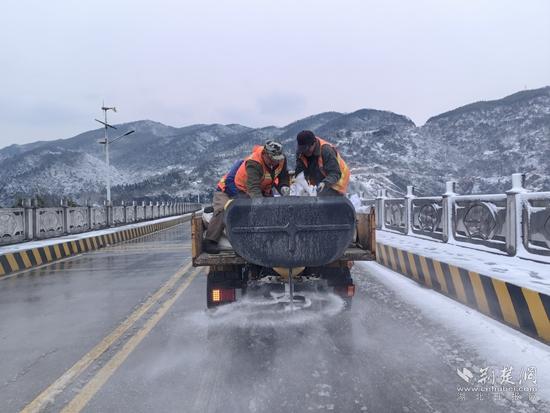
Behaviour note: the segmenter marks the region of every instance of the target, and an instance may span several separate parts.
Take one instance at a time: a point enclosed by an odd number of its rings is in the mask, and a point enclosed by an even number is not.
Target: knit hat
[[[298,153],[302,153],[305,151],[312,145],[317,141],[313,132],[309,130],[305,130],[298,133],[297,138],[297,151]]]
[[[284,159],[284,155],[283,153],[282,146],[283,145],[278,142],[270,140],[269,140],[265,143],[264,147],[265,153],[272,159],[276,161],[280,161]]]

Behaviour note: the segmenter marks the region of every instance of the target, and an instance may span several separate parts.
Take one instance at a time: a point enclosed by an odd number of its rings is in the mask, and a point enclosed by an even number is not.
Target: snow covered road
[[[548,346],[470,308],[432,290],[422,286],[412,280],[376,263],[362,263],[358,266],[365,270],[367,277],[355,277],[355,283],[371,297],[377,289],[381,290],[379,297],[389,305],[393,302],[397,308],[405,308],[402,315],[426,331],[430,329],[429,324],[435,329],[431,336],[426,336],[426,340],[446,361],[447,366],[452,370],[469,369],[479,381],[481,369],[487,369],[487,373],[496,372],[498,376],[505,369],[511,369],[512,376],[516,376],[514,383],[516,387],[520,386],[520,375],[530,367],[535,367],[537,374],[537,397],[546,400],[550,400],[550,353]],[[485,398],[499,398],[499,394],[512,401],[516,401],[519,409],[529,398],[529,394],[521,391],[513,393],[497,391],[488,393]],[[472,383],[459,383],[467,387],[480,387],[480,383],[471,384]],[[498,386],[501,377],[496,377],[495,381]]]
[[[33,400],[46,411],[78,411],[287,412],[327,411],[344,412],[530,412],[550,411],[549,405],[543,399],[548,398],[550,364],[548,347],[375,263],[355,265],[353,273],[358,288],[350,313],[297,315],[290,321],[287,315],[275,314],[259,323],[253,309],[233,304],[217,314],[206,313],[204,299],[206,280],[203,272],[189,268],[189,226],[188,222],[157,234],[73,258],[0,281],[0,312],[4,315],[0,327],[0,412],[18,412]],[[537,387],[537,391],[479,392],[471,390],[483,376],[492,381],[491,372],[496,380],[518,381],[525,372],[521,389]],[[35,399],[41,391],[46,391],[43,399]]]

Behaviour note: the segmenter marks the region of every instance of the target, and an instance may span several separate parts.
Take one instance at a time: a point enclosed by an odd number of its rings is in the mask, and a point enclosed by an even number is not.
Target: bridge
[[[463,258],[491,256],[492,262],[509,259],[513,269],[521,258],[485,251],[474,250],[406,234],[415,227],[389,218],[395,201],[377,200],[386,213],[378,231],[378,262],[356,264],[351,271],[357,287],[351,313],[342,314],[336,300],[318,313],[277,314],[261,319],[247,305],[236,305],[229,311],[208,312],[205,308],[206,270],[191,267],[190,211],[197,210],[198,205],[174,206],[172,212],[124,212],[125,218],[116,225],[90,232],[60,233],[53,237],[0,247],[3,274],[0,278],[0,411],[25,412],[183,411],[187,412],[408,411],[544,411],[549,408],[548,302],[543,278],[537,290],[519,286],[538,295],[543,313],[527,292],[525,303],[531,316],[532,330],[524,328],[524,313],[506,284],[507,296],[495,286],[497,305],[509,298],[500,311],[502,321],[492,313],[493,305],[485,296],[486,314],[479,306],[475,277],[492,277],[452,261],[453,251]],[[495,386],[509,385],[511,391],[492,391],[477,394],[473,389],[488,373],[492,372]],[[428,256],[434,245],[439,249],[450,248],[444,258]],[[474,282],[468,285],[463,277],[464,267]],[[528,261],[538,268],[550,268],[543,262]],[[440,223],[431,220],[435,234]],[[411,208],[417,204],[409,197]],[[68,214],[68,207],[58,215]]]

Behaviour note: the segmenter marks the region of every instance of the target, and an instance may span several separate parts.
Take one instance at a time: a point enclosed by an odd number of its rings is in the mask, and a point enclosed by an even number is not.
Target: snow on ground
[[[186,214],[184,215],[177,215],[149,221],[144,221],[139,223],[99,230],[95,231],[91,231],[60,237],[51,238],[37,241],[33,241],[0,247],[0,255],[42,247],[61,243],[69,241],[75,241],[86,238],[105,235],[115,233],[124,230],[138,228],[149,225],[161,223],[186,216],[191,214]]]
[[[472,347],[489,363],[503,367],[511,365],[516,373],[523,369],[532,366],[536,367],[538,389],[537,396],[550,401],[550,353],[548,346],[468,307],[430,289],[423,287],[412,280],[385,267],[375,262],[364,262],[357,265],[363,269],[393,291],[409,304],[421,311],[426,317],[434,320],[460,336],[465,343]],[[367,282],[365,278],[354,277],[354,282],[359,285]],[[473,366],[475,370],[486,366]]]
[[[504,255],[499,251],[489,252],[488,248],[480,250],[465,246],[449,244],[434,240],[423,239],[413,236],[407,236],[386,231],[377,231],[376,235],[378,242],[466,269],[536,291],[550,295],[550,257],[536,257],[542,261],[545,260],[549,262],[535,262],[530,260]]]

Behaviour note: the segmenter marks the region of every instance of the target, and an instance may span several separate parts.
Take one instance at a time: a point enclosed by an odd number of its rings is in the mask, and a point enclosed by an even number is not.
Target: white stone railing
[[[171,216],[184,214],[200,210],[202,206],[196,203],[151,202],[147,204],[143,202],[139,205],[135,202],[118,206],[96,206],[70,207],[63,203],[60,207],[44,208],[37,208],[31,200],[26,200],[22,208],[0,208],[0,245],[5,245],[60,236],[133,223]]]
[[[452,181],[446,183],[446,193],[440,196],[426,197],[415,197],[413,185],[408,187],[405,198],[387,198],[385,190],[380,191],[376,199],[363,199],[362,204],[376,209],[377,229],[397,232],[407,235],[420,235],[447,243],[462,242],[472,244],[482,245],[502,251],[513,256],[526,252],[537,255],[550,256],[550,192],[529,192],[524,186],[525,174],[512,174],[512,188],[504,194],[489,194],[461,195],[456,193],[456,184]]]

